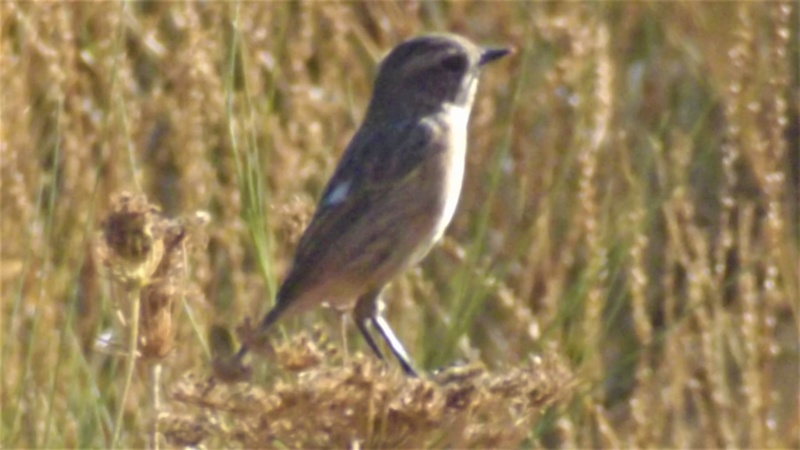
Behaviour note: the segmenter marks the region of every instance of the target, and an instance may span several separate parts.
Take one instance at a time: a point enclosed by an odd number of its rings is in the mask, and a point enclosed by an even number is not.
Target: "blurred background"
[[[106,447],[124,360],[96,342],[116,327],[121,303],[95,254],[102,223],[117,193],[142,193],[169,217],[191,217],[200,210],[210,217],[202,242],[189,256],[171,333],[173,344],[163,361],[165,386],[187,372],[208,370],[205,334],[213,324],[233,328],[248,317],[256,320],[267,310],[322,188],[365,111],[377,62],[388,50],[406,38],[428,31],[454,31],[484,45],[516,47],[516,54],[485,69],[471,120],[467,171],[462,199],[444,243],[387,291],[387,318],[421,369],[430,370],[461,361],[480,360],[494,370],[518,366],[546,350],[564,357],[577,382],[569,401],[553,406],[530,431],[525,447],[799,447],[800,186],[800,11],[796,3],[704,2],[208,2],[186,3],[140,1],[117,3],[2,3],[0,7],[2,111],[0,135],[0,292],[2,296],[2,417],[0,443],[5,447]],[[287,335],[319,324],[342,346],[340,313],[321,309],[282,323]],[[124,446],[142,446],[142,396],[134,395],[126,406]],[[350,325],[350,351],[368,351]]]

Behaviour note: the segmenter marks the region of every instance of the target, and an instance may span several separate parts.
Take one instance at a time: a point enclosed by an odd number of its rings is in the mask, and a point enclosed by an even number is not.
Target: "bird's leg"
[[[341,312],[340,315],[341,328],[340,330],[343,352],[344,350],[344,360],[349,361],[348,339],[347,334],[347,316],[345,312]]]
[[[402,344],[394,334],[387,321],[379,314],[372,318],[372,324],[376,327],[386,343],[400,364],[407,375],[414,377],[418,376],[416,372],[413,368],[409,357]]]
[[[367,330],[366,326],[367,320],[376,328],[389,348],[400,364],[407,375],[414,376],[418,376],[413,368],[409,357],[402,344],[391,329],[388,323],[381,315],[381,290],[375,290],[364,295],[359,298],[354,311],[355,319],[359,329],[368,344],[380,359],[383,359],[383,355]]]
[[[367,323],[377,314],[377,301],[382,291],[378,290],[376,291],[371,291],[359,297],[353,312],[355,322],[360,332],[371,349],[379,359],[383,360],[385,359],[377,344],[373,339],[367,327]]]

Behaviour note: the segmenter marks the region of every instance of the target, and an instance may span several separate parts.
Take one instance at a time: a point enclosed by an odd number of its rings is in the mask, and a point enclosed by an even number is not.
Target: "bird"
[[[391,50],[379,65],[365,115],[324,189],[311,220],[298,242],[292,264],[277,293],[274,306],[266,314],[254,332],[261,337],[279,318],[304,312],[323,303],[352,310],[356,326],[375,355],[383,361],[383,353],[371,334],[370,326],[378,332],[407,375],[418,376],[410,357],[382,314],[382,292],[393,279],[422,260],[441,237],[454,215],[463,183],[469,119],[482,67],[511,53],[510,48],[484,48],[459,35],[448,33],[419,35],[404,41]],[[249,350],[246,342],[235,356],[240,361]]]

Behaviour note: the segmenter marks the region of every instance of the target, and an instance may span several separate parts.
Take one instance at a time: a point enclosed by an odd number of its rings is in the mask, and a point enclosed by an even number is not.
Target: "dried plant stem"
[[[158,419],[161,408],[160,393],[160,385],[162,369],[161,363],[156,362],[149,365],[150,373],[150,388],[152,407],[152,413],[151,439],[150,448],[154,450],[159,450]]]
[[[125,405],[132,380],[136,362],[137,352],[138,334],[140,307],[140,299],[141,285],[138,283],[131,283],[125,287],[128,298],[127,303],[132,306],[129,317],[130,323],[130,327],[128,351],[125,380],[122,396],[119,404],[110,448],[116,448],[122,426]]]

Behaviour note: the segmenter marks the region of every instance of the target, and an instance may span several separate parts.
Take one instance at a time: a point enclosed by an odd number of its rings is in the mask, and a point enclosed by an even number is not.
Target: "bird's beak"
[[[486,49],[482,52],[479,60],[478,65],[481,66],[501,58],[507,55],[513,51],[509,48],[497,48],[495,49]]]

